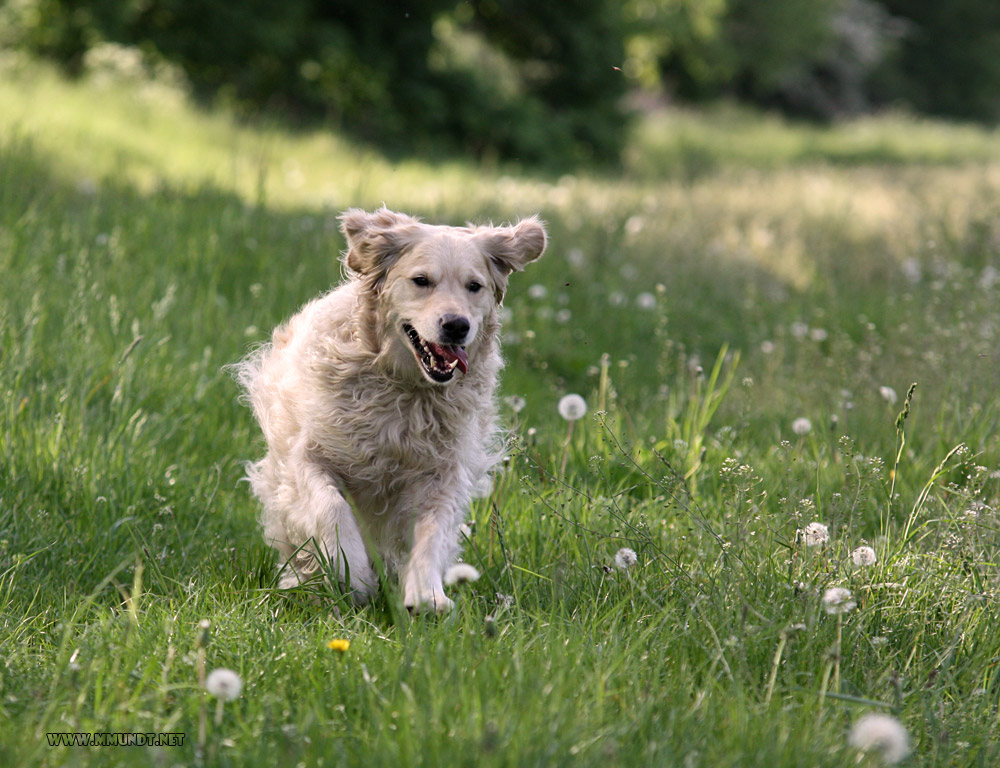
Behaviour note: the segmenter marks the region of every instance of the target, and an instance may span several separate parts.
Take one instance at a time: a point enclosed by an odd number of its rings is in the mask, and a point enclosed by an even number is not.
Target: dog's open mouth
[[[457,367],[464,375],[468,370],[468,357],[464,347],[457,345],[441,345],[424,340],[412,326],[404,323],[402,327],[414,350],[417,359],[428,378],[437,383],[448,383],[452,378]]]

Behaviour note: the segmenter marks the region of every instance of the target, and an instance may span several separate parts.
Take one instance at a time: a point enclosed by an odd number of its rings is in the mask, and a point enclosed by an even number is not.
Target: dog
[[[265,458],[247,465],[247,477],[262,506],[261,522],[265,539],[281,554],[279,586],[286,589],[330,571],[359,605],[365,603],[378,589],[377,564],[398,577],[404,605],[411,613],[449,611],[453,602],[444,594],[443,575],[459,554],[462,525],[472,498],[489,494],[491,472],[502,456],[494,398],[503,363],[499,349],[499,309],[512,274],[540,257],[548,243],[544,225],[535,215],[508,226],[438,226],[383,208],[372,213],[352,208],[339,217],[348,248],[343,257],[346,281],[310,303],[273,332],[272,339],[236,365],[237,376],[268,444]]]

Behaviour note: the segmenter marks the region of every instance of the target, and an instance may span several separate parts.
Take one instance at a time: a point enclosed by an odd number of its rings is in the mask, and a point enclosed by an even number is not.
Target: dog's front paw
[[[409,591],[404,595],[404,607],[412,614],[431,613],[444,614],[451,610],[454,604],[441,590],[430,590],[425,592]]]

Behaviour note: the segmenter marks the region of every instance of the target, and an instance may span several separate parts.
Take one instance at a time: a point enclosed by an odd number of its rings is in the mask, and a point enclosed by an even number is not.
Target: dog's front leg
[[[451,495],[428,489],[422,500],[414,496],[414,520],[412,529],[410,555],[402,574],[402,585],[405,607],[413,613],[428,611],[443,613],[450,610],[454,603],[444,594],[443,579],[444,570],[452,564],[459,547],[459,532],[466,505]],[[436,487],[447,487],[446,484],[435,483]]]

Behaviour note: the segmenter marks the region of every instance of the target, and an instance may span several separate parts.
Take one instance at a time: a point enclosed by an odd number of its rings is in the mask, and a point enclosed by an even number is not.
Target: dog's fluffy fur
[[[498,346],[498,309],[511,274],[539,257],[547,244],[544,227],[534,216],[513,226],[461,228],[429,225],[383,208],[371,214],[354,208],[341,215],[341,228],[347,239],[347,282],[309,304],[273,334],[272,341],[237,365],[237,374],[266,438],[268,455],[247,467],[249,479],[264,508],[261,518],[265,538],[282,555],[281,587],[291,587],[316,575],[323,561],[332,565],[341,581],[361,603],[378,587],[373,554],[399,579],[405,606],[413,611],[450,609],[441,579],[459,551],[460,528],[472,497],[489,489],[489,473],[500,456],[496,435],[494,393],[502,363]]]

